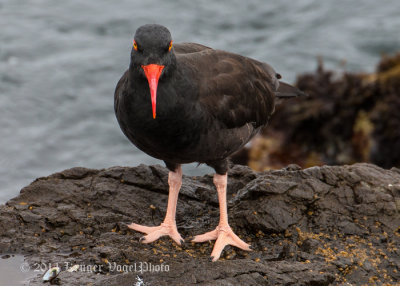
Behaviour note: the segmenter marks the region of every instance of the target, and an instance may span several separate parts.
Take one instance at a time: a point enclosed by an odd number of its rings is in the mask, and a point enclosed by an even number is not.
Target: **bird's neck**
[[[148,86],[148,81],[140,70],[139,71],[140,67],[138,67],[130,65],[130,66],[128,70],[128,74],[129,88],[135,90],[141,87]]]
[[[157,115],[159,116],[164,115],[174,110],[179,101],[179,95],[176,91],[174,84],[176,81],[176,73],[177,75],[175,64],[173,67],[169,66],[165,68],[161,77],[159,78],[157,92]],[[126,99],[127,101],[134,102],[136,106],[140,106],[140,103],[150,104],[150,95],[149,84],[147,78],[143,74],[143,72],[134,66],[130,66],[128,72],[128,85],[131,92],[129,93],[135,95]]]

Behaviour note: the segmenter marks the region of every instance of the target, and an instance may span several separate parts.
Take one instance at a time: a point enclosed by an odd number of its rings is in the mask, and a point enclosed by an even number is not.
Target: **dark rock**
[[[303,243],[302,241],[301,248],[302,250],[308,253],[313,253],[317,248],[320,244],[320,243],[321,242],[316,239],[311,238],[307,238]]]
[[[159,224],[163,219],[168,197],[167,170],[159,166],[141,166],[133,168],[115,167],[103,170],[74,168],[37,180],[22,190],[19,196],[0,206],[0,253],[23,253],[32,267],[41,263],[54,265],[58,263],[63,270],[58,277],[59,285],[133,285],[142,281],[148,285],[323,285],[350,283],[357,284],[392,283],[400,279],[399,249],[400,239],[400,174],[397,169],[385,170],[370,164],[356,164],[351,166],[333,167],[317,167],[301,170],[296,166],[276,171],[257,173],[244,166],[234,166],[230,171],[228,194],[230,222],[236,233],[252,244],[255,250],[248,253],[228,246],[219,261],[213,263],[208,260],[214,243],[191,244],[188,239],[183,249],[166,237],[147,245],[138,242],[142,234],[130,230],[125,226],[132,221],[149,225]],[[177,217],[178,229],[185,238],[210,230],[218,224],[218,202],[211,175],[200,177],[185,177],[178,204]],[[30,285],[42,285],[41,276],[33,278]],[[71,273],[64,270],[78,264],[80,270]]]

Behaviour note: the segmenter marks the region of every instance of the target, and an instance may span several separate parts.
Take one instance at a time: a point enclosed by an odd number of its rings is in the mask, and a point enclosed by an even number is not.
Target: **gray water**
[[[0,259],[0,286],[11,286],[28,285],[28,280],[41,273],[35,269],[30,267],[28,263],[24,261],[24,256],[20,255],[2,255]]]
[[[214,1],[208,0],[186,1],[182,0],[164,1],[155,0],[129,1],[94,0],[90,1],[18,0],[0,0],[0,203],[16,196],[21,188],[36,178],[76,166],[102,168],[117,165],[134,166],[142,163],[151,164],[160,162],[137,150],[122,134],[115,118],[113,108],[113,94],[116,83],[128,65],[133,33],[137,27],[146,23],[159,23],[169,27],[175,42],[191,41],[238,53],[268,62],[291,83],[295,80],[296,74],[316,69],[316,56],[324,57],[326,67],[339,70],[372,72],[382,53],[393,53],[400,50],[400,1],[346,1],[342,0],[332,1],[306,0],[290,1]],[[212,171],[203,166],[190,165],[184,170],[188,174],[199,174]]]

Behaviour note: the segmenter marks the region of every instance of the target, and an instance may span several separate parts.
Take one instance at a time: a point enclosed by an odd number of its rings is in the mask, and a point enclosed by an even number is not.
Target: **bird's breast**
[[[121,128],[125,134],[138,148],[152,156],[161,159],[168,157],[179,157],[179,154],[188,153],[187,150],[193,149],[193,145],[197,144],[201,133],[202,121],[201,116],[198,116],[197,108],[191,102],[179,97],[175,92],[167,89],[160,85],[157,96],[157,114],[155,119],[153,119],[150,95],[146,96],[146,91],[142,91],[138,90],[135,94],[124,97],[120,101],[117,116]]]

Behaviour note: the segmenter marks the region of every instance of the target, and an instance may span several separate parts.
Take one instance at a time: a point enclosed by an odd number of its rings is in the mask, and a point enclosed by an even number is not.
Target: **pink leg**
[[[175,172],[169,172],[168,182],[169,184],[169,190],[168,203],[167,210],[165,218],[163,222],[160,226],[150,227],[133,223],[127,226],[132,229],[147,234],[139,240],[144,243],[150,243],[156,240],[162,236],[170,236],[179,246],[183,241],[181,236],[177,230],[175,218],[176,214],[176,208],[178,197],[179,191],[182,184],[182,171],[180,165]]]
[[[227,174],[223,175],[215,174],[213,180],[218,192],[218,196],[220,209],[220,218],[219,223],[215,230],[206,233],[201,235],[198,235],[191,241],[196,242],[202,242],[212,240],[216,240],[212,253],[211,252],[212,261],[218,260],[223,250],[226,245],[231,245],[235,246],[244,250],[250,251],[250,245],[241,240],[237,235],[233,232],[228,223],[227,204],[226,198]]]

